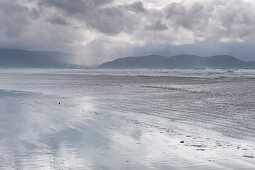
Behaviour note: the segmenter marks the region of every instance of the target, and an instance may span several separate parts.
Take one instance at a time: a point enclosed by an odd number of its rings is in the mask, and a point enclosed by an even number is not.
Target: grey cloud
[[[2,38],[6,37],[7,38],[12,38],[18,36],[22,33],[25,28],[27,23],[28,23],[31,18],[31,17],[27,8],[13,2],[9,1],[0,1],[0,23],[1,27],[0,28],[2,35],[3,33]]]
[[[230,1],[229,2],[229,3],[224,6],[218,7],[215,12],[216,17],[223,29],[219,30],[217,30],[220,37],[230,37],[239,38],[241,39],[246,38],[252,35],[254,35],[255,31],[255,15],[254,6],[248,2],[240,3],[240,1],[234,0]]]
[[[97,10],[96,14],[93,19],[89,19],[86,21],[89,25],[103,33],[116,34],[123,32],[132,32],[132,31],[136,25],[137,24],[139,23],[139,18],[136,18],[136,15],[124,11],[120,8],[114,8],[110,7],[112,8],[105,8]]]
[[[42,0],[40,1],[40,5],[41,5],[49,7],[53,7],[61,10],[69,14],[85,13],[90,6],[91,8],[94,4],[95,6],[94,1],[90,0],[91,1],[77,0],[71,0],[73,1],[67,0]]]
[[[165,15],[172,27],[178,29],[182,27],[187,30],[192,32],[195,36],[201,36],[205,38],[228,39],[242,39],[254,34],[254,17],[255,15],[254,10],[254,6],[246,1],[233,0],[223,1],[224,0],[214,1],[210,0],[206,2],[199,1],[191,4],[179,3],[173,3],[169,5],[165,8]]]
[[[182,27],[186,29],[193,30],[200,27],[201,30],[201,26],[205,26],[202,24],[206,24],[206,23],[210,18],[211,13],[205,9],[205,8],[201,2],[197,2],[189,6],[181,3],[174,3],[169,5],[165,10],[166,18],[176,27]]]
[[[53,17],[48,19],[49,22],[53,24],[65,25],[69,25],[70,24],[66,21],[67,20],[59,16],[53,16]]]
[[[161,31],[167,30],[169,28],[163,23],[161,22],[163,21],[157,20],[156,22],[150,25],[145,26],[145,30]]]
[[[123,6],[103,6],[112,2],[108,0],[76,0],[72,1],[66,0],[54,0],[56,1],[48,0],[42,0],[41,3],[42,6],[50,7],[54,7],[56,9],[56,13],[61,12],[63,16],[67,18],[71,17],[79,22],[83,22],[89,27],[103,33],[110,34],[118,34],[122,32],[127,32],[132,31],[133,27],[138,24],[138,20],[134,15],[136,14],[128,12]],[[128,6],[128,8],[135,11],[139,10],[143,10],[143,7],[141,3],[135,3]],[[55,19],[50,19],[51,23]]]
[[[135,2],[131,4],[125,5],[126,8],[135,12],[146,12],[146,10],[142,2],[140,1],[136,2]]]
[[[71,0],[73,1],[67,0],[40,0],[40,5],[49,8],[54,8],[58,11],[56,12],[62,12],[63,15],[66,15],[65,14],[72,17],[81,17],[86,19],[86,17],[90,17],[96,12],[94,11],[99,9],[104,5],[110,4],[111,0]]]

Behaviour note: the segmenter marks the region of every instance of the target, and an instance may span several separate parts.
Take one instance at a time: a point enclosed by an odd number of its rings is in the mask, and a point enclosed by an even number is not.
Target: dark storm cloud
[[[137,1],[133,0],[129,1],[121,0],[20,0],[16,1],[4,0],[0,0],[0,46],[4,47],[41,50],[47,50],[76,52],[85,55],[80,60],[86,63],[98,63],[116,57],[124,57],[127,55],[144,52],[146,55],[152,49],[157,53],[169,53],[172,51],[178,51],[182,52],[187,46],[195,51],[202,49],[210,48],[210,53],[236,51],[240,58],[248,58],[252,59],[255,51],[252,46],[255,41],[255,4],[253,0],[175,0],[171,1],[163,0],[145,0]]]

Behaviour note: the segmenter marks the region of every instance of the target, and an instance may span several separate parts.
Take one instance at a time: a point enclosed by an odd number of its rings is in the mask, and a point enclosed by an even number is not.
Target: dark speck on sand
[[[247,155],[243,155],[243,157],[250,158],[254,158],[254,156]]]

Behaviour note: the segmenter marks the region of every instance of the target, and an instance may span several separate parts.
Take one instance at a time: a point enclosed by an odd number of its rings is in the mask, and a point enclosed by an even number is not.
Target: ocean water
[[[200,70],[113,70],[93,69],[89,70],[77,69],[1,69],[0,74],[0,169],[30,170],[39,169],[56,169],[109,170],[130,169],[134,170],[153,169],[160,170],[173,169],[255,169],[255,70],[216,70],[212,69]]]

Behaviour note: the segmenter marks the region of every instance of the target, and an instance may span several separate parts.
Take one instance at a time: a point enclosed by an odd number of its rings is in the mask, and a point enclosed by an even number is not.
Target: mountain
[[[168,57],[157,55],[144,56],[132,57],[120,58],[113,61],[107,62],[99,66],[99,68],[111,68],[116,69],[137,68],[154,68],[177,69],[183,69],[206,68],[255,68],[255,62],[249,62],[240,60],[232,56],[226,55],[220,55],[208,57],[199,57],[201,56],[182,54],[184,55],[178,55],[170,57]]]
[[[11,67],[19,68],[22,67],[36,67],[43,68],[41,67],[51,68],[73,67],[72,66],[70,59],[73,55],[69,54],[57,52],[53,52],[35,51],[30,51],[14,49],[0,49],[0,67],[4,68]]]

